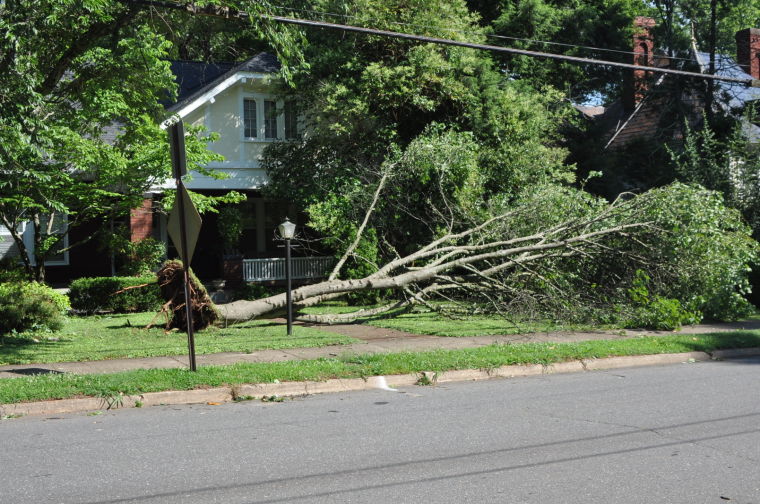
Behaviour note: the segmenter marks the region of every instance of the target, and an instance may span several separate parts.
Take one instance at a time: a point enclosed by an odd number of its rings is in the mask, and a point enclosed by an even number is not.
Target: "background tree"
[[[494,34],[505,37],[500,43],[513,47],[605,60],[629,62],[632,57],[626,52],[631,51],[632,19],[644,9],[642,4],[634,0],[596,0],[585,2],[562,0],[503,0],[497,3],[499,12],[490,25]],[[567,98],[578,104],[589,100],[609,102],[619,96],[622,77],[619,69],[597,65],[583,65],[555,60],[543,60],[521,56],[503,55],[498,60],[504,70],[516,78],[529,80],[533,85],[539,86],[548,84],[564,92]]]
[[[166,42],[140,25],[140,9],[118,3],[53,1],[33,2],[11,0],[0,6],[0,29],[5,33],[0,48],[4,71],[0,77],[1,141],[0,217],[11,233],[28,270],[39,280],[44,280],[44,260],[49,254],[58,252],[59,236],[45,221],[52,223],[54,215],[67,215],[69,228],[86,220],[113,210],[116,202],[134,202],[135,193],[162,175],[156,162],[157,118],[161,110],[156,98],[174,87],[166,60]],[[18,233],[22,221],[32,221],[34,228],[34,261],[29,259],[25,245]],[[110,132],[118,135],[115,142],[106,141],[105,133],[118,121],[120,125]],[[119,198],[125,189],[131,198]],[[139,187],[132,188],[135,179],[140,180]],[[137,148],[147,144],[154,149]]]
[[[326,235],[326,245],[337,251],[353,242],[380,180],[388,179],[346,270],[352,275],[364,276],[398,253],[404,254],[437,235],[446,221],[440,210],[473,220],[481,217],[491,198],[512,199],[526,187],[541,183],[570,183],[573,179],[572,167],[563,164],[565,153],[557,144],[556,127],[570,111],[551,88],[535,89],[523,82],[508,80],[496,67],[488,54],[467,49],[373,37],[348,35],[337,37],[331,32],[309,31],[305,55],[310,64],[309,72],[295,76],[295,93],[309,125],[300,142],[276,144],[267,149],[264,164],[270,177],[269,194],[294,201],[308,212],[311,226]],[[419,28],[429,34],[463,39],[482,38],[482,30],[463,2],[429,0],[410,5],[392,0],[355,2],[349,6],[318,0],[306,8],[324,12],[347,12],[353,23],[394,30],[398,21]]]
[[[304,299],[326,292],[356,292],[400,282],[402,289],[439,292],[442,276],[405,284],[397,277],[378,280],[378,273],[407,258],[444,236],[456,235],[518,207],[531,209],[528,220],[511,220],[503,241],[542,232],[581,207],[592,216],[601,202],[579,204],[585,197],[568,187],[574,180],[574,167],[566,163],[557,132],[570,121],[560,93],[548,86],[538,87],[539,74],[549,71],[539,63],[522,73],[528,77],[512,81],[487,54],[349,35],[322,41],[323,33],[308,33],[311,73],[298,77],[296,92],[306,112],[309,127],[300,142],[269,147],[265,160],[273,194],[298,201],[306,210],[312,226],[325,235],[325,243],[343,257],[347,248],[351,254],[342,278],[356,278],[359,282],[305,289]],[[603,306],[596,315],[632,305],[628,290],[645,277],[653,297],[642,297],[681,311],[686,320],[697,312],[731,318],[747,311],[740,295],[746,291],[746,265],[754,256],[753,245],[735,214],[723,207],[720,198],[696,189],[678,188],[651,196],[651,219],[663,225],[662,243],[671,231],[672,249],[682,253],[669,256],[646,239],[612,241],[611,256],[603,254],[543,257],[527,271],[510,270],[508,275],[480,279],[491,287],[479,291],[464,280],[468,274],[475,278],[496,265],[480,264],[464,271],[456,264],[457,277],[446,284],[461,298],[479,299],[484,305],[522,307],[527,299],[539,300],[544,314],[570,305],[563,313],[592,313],[591,306]],[[468,36],[484,33],[462,3],[424,2],[409,13],[400,3],[387,2],[358,3],[350,13],[352,21],[391,29],[396,19],[437,36],[436,27],[448,27],[448,36]],[[705,256],[691,256],[694,264],[715,263],[713,258],[730,254],[721,237],[744,252],[725,263],[732,265],[720,280],[707,267],[689,283],[681,258],[689,256],[684,240],[684,230],[712,237],[703,243]],[[687,216],[696,213],[701,198],[712,213],[687,224]],[[406,278],[427,270],[424,260],[400,275]],[[725,229],[710,218],[717,213],[725,216]],[[324,2],[312,7],[316,10],[338,9]],[[652,250],[637,257],[635,250],[644,244]],[[530,26],[532,22],[519,23],[519,16],[508,18],[517,26]],[[394,18],[383,24],[383,12],[394,12]],[[668,151],[662,146],[661,156],[667,164]],[[501,11],[506,21],[511,11]]]

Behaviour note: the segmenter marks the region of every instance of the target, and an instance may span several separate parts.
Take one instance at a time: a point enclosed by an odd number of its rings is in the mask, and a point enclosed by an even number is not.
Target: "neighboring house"
[[[4,226],[0,226],[0,258],[11,257],[17,256],[18,252],[17,248],[11,237],[10,233]]]
[[[169,113],[178,116],[187,124],[204,126],[207,131],[219,133],[219,140],[210,145],[210,149],[224,157],[224,161],[214,162],[207,166],[228,175],[226,179],[216,179],[191,171],[192,179],[185,183],[189,189],[204,194],[214,194],[234,190],[246,194],[246,201],[242,204],[243,230],[240,247],[243,258],[226,258],[223,268],[222,250],[216,224],[216,215],[206,214],[193,261],[193,268],[200,277],[208,279],[224,277],[228,280],[265,281],[284,279],[284,251],[275,234],[276,227],[287,217],[298,224],[303,224],[297,208],[288,202],[265,199],[259,191],[268,181],[260,162],[264,149],[273,142],[298,140],[302,130],[295,102],[285,101],[277,95],[279,63],[273,55],[261,53],[239,64],[211,64],[181,61],[171,63],[178,85],[178,101],[166,108]],[[133,210],[130,220],[133,241],[149,236],[156,236],[168,243],[166,232],[166,216],[153,211],[154,199],[161,197],[161,189],[145,198],[141,208]],[[293,267],[294,278],[302,280],[322,276],[332,263],[332,259],[323,257],[295,257]]]
[[[299,137],[301,127],[294,103],[284,101],[276,95],[279,64],[273,55],[262,53],[240,64],[177,61],[170,64],[178,85],[178,101],[167,106],[167,112],[180,117],[187,124],[204,126],[208,131],[219,133],[219,140],[209,145],[210,149],[222,155],[225,159],[207,166],[229,175],[224,179],[215,179],[191,171],[192,179],[185,183],[189,189],[204,194],[218,194],[232,190],[246,194],[246,200],[243,204],[243,234],[240,248],[245,260],[223,268],[221,245],[214,214],[206,213],[192,265],[201,279],[221,278],[226,271],[232,280],[265,281],[278,280],[284,277],[283,249],[275,238],[275,228],[287,217],[300,225],[298,209],[287,202],[269,200],[262,197],[260,190],[267,182],[266,173],[259,164],[264,148],[273,142],[293,140]],[[74,248],[63,258],[46,263],[49,281],[58,282],[82,276],[109,275],[113,272],[112,259],[92,246]],[[146,194],[142,205],[131,212],[129,225],[132,242],[151,237],[167,242],[170,256],[175,253],[167,235],[165,214],[156,211],[156,204],[165,191],[173,188],[173,184],[157,188]],[[295,257],[294,278],[309,278],[321,276],[333,261],[329,258],[311,257]],[[0,257],[17,253],[10,239],[0,241]],[[93,232],[89,227],[72,228],[70,239],[74,240]]]
[[[737,61],[726,55],[716,55],[716,74],[724,76],[760,80],[760,29],[751,28],[736,32],[737,54]],[[718,82],[716,86],[716,104],[729,113],[741,115],[749,104],[754,103],[760,104],[760,88],[744,86],[738,83]],[[742,128],[747,139],[754,144],[760,144],[760,125],[743,120]],[[695,52],[694,56],[702,72],[707,73],[709,68],[709,53]]]
[[[588,117],[593,119],[604,133],[604,148],[613,150],[623,148],[635,141],[652,139],[663,133],[677,139],[683,135],[683,117],[693,126],[701,122],[705,104],[701,94],[694,89],[681,89],[676,100],[673,99],[673,89],[667,85],[673,78],[667,75],[653,76],[642,70],[628,73],[624,85],[623,98],[607,106],[580,110]],[[736,33],[738,61],[726,55],[716,55],[716,75],[760,80],[760,30],[752,28]],[[651,32],[656,23],[651,18],[639,17],[633,22],[636,29],[633,39],[633,63],[644,66],[667,67],[673,63],[668,56],[657,54]],[[741,84],[715,81],[715,107],[721,107],[724,111],[739,116],[751,102],[760,100],[760,88],[748,87]],[[709,55],[692,49],[687,66],[707,74],[709,67]],[[744,127],[748,139],[753,142],[760,141],[760,127],[745,122]],[[679,114],[674,113],[677,107]]]
[[[688,79],[662,73],[633,70],[625,74],[620,99],[602,106],[577,108],[586,122],[586,130],[577,147],[579,166],[582,173],[601,172],[603,176],[589,182],[589,189],[612,199],[624,191],[639,191],[671,181],[673,174],[667,165],[670,158],[669,148],[676,148],[683,140],[688,129],[697,130],[701,128],[706,112],[705,94],[707,81],[699,79]],[[652,18],[640,17],[635,19],[631,63],[643,66],[669,68],[707,73],[709,56],[696,50],[695,40],[688,55],[674,59],[658,50],[652,34],[655,23]],[[739,119],[747,139],[754,143],[760,142],[760,128],[745,119],[743,113],[749,104],[760,99],[760,88],[712,80],[714,84],[713,112],[720,110]],[[760,79],[760,29],[747,29],[736,33],[738,61],[727,55],[716,55],[716,74],[744,79]]]

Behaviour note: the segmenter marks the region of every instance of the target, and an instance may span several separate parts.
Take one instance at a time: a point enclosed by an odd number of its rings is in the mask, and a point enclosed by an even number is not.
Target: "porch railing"
[[[245,282],[285,280],[285,258],[263,258],[261,259],[243,259],[243,271]],[[324,277],[328,274],[335,263],[335,258],[331,257],[297,257],[292,259],[292,279],[296,280],[303,279],[315,279]]]

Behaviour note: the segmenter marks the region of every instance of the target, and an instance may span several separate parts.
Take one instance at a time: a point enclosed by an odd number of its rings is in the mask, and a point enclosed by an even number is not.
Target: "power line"
[[[453,28],[441,27],[396,21],[388,20],[383,21],[396,25],[429,30],[437,30],[465,35],[478,36],[502,40],[507,40],[532,43],[533,44],[551,45],[563,47],[596,51],[635,56],[641,54],[634,51],[630,51],[597,47],[527,38],[513,37],[488,33],[480,33]],[[362,20],[359,16],[329,12],[310,10],[277,5],[269,5],[275,9],[284,10],[309,14],[347,19]],[[668,60],[693,61],[691,58],[669,56]],[[366,21],[377,21],[379,20],[370,18]]]
[[[754,87],[760,87],[760,80],[716,75],[693,72],[586,58],[529,50],[458,41],[454,40],[355,26],[262,14],[263,18],[280,23],[321,28],[326,28],[377,36],[383,36],[429,43],[528,56],[574,62],[576,63],[601,65],[656,73],[676,75],[707,80],[714,80],[737,83]],[[200,7],[190,4],[178,4],[173,2],[157,0],[126,0],[131,3],[148,6],[185,11],[197,15],[201,15],[231,19],[249,19],[248,13],[228,8],[211,5]]]

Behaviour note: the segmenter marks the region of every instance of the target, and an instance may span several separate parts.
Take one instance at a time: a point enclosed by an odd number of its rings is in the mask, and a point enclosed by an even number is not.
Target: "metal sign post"
[[[192,250],[188,245],[188,212],[197,212],[191,203],[187,209],[186,200],[190,200],[181,178],[186,172],[186,164],[184,140],[184,130],[182,120],[168,128],[170,143],[173,172],[177,190],[174,209],[172,211],[172,217],[178,217],[179,225],[179,240],[172,236],[173,240],[177,246],[183,265],[185,308],[187,327],[190,371],[196,371],[196,362],[191,299],[191,289],[189,273],[189,268],[195,243],[192,244]],[[197,234],[200,224],[195,234],[193,242],[197,241]]]

